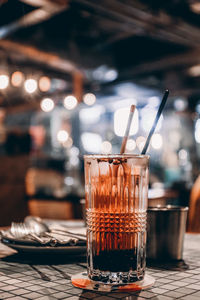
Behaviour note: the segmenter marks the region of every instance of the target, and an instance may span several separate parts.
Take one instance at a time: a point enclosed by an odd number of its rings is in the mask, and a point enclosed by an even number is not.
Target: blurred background
[[[200,152],[200,2],[195,0],[144,1],[126,0],[11,0],[0,0],[0,7],[0,206],[0,225],[9,225],[12,220],[20,221],[28,214],[37,215],[41,217],[63,219],[82,218],[80,201],[84,196],[83,155],[91,153],[119,153],[130,105],[135,103],[137,108],[135,113],[127,146],[126,153],[140,153],[157,111],[163,92],[167,87],[170,91],[170,97],[152,139],[148,152],[151,156],[149,201],[153,205],[158,201],[189,206],[190,193],[193,185],[199,174]]]

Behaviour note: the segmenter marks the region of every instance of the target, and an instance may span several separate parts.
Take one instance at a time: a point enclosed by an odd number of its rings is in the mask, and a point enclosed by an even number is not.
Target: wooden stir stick
[[[120,151],[120,154],[124,154],[126,146],[127,141],[129,137],[130,129],[132,121],[136,106],[135,105],[131,105],[130,110],[130,111],[129,115],[126,129],[124,137],[122,143]]]

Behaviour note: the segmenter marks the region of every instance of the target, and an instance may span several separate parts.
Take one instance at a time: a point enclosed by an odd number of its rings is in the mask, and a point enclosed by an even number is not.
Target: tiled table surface
[[[55,299],[65,299],[69,300],[86,299],[105,300],[122,299],[126,300],[143,299],[158,299],[162,300],[175,299],[196,300],[200,299],[200,234],[187,234],[185,239],[184,256],[184,261],[187,266],[183,265],[173,271],[169,265],[161,268],[155,267],[147,267],[147,273],[156,278],[155,285],[151,288],[140,292],[122,293],[117,292],[107,293],[97,293],[89,291],[85,291],[73,287],[70,281],[70,275],[80,272],[85,269],[85,258],[76,258],[73,263],[71,258],[65,257],[65,260],[55,263],[52,258],[47,264],[47,256],[41,261],[36,258],[27,258],[22,255],[14,254],[12,250],[4,245],[0,244],[0,299],[10,299],[14,300],[27,299],[36,299],[40,300]]]

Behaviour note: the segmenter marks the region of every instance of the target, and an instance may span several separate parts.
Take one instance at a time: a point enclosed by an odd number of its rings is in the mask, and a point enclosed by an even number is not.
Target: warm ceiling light
[[[64,143],[68,140],[69,136],[68,132],[65,130],[59,130],[57,134],[57,139],[60,143]]]
[[[195,13],[200,14],[200,2],[193,2],[195,3],[191,3],[190,6],[191,10]]]
[[[11,82],[14,87],[19,87],[22,83],[24,79],[24,75],[23,73],[19,71],[15,71],[12,75],[11,78]]]
[[[45,112],[49,112],[52,111],[55,105],[53,100],[49,98],[46,98],[42,100],[40,104],[41,109]]]
[[[189,74],[194,77],[200,76],[200,65],[196,65],[191,67],[190,67],[188,71]]]
[[[83,96],[83,100],[85,104],[90,106],[94,104],[96,100],[96,96],[92,93],[88,93]]]
[[[39,88],[42,92],[46,92],[50,89],[51,85],[51,81],[49,77],[45,76],[42,76],[39,80]]]
[[[31,93],[30,94],[35,92],[37,88],[37,81],[33,79],[27,79],[24,84],[24,87],[27,93]]]
[[[71,95],[70,95],[64,98],[64,107],[69,110],[71,110],[75,108],[77,106],[78,102],[76,98],[77,97],[75,97]]]
[[[9,81],[9,77],[6,75],[0,75],[0,89],[4,89],[8,87]]]

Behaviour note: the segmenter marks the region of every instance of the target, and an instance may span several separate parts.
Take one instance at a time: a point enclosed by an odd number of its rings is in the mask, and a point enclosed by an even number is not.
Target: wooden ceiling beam
[[[138,29],[138,35],[148,36],[154,38],[171,42],[182,45],[200,47],[200,29],[196,27],[186,23],[181,20],[177,21],[170,16],[163,12],[163,13],[157,16],[153,15],[146,7],[146,11],[142,10],[138,5],[139,1],[133,1],[131,6],[125,2],[113,0],[102,0],[101,2],[94,0],[73,0],[78,3],[83,5],[91,9],[94,14],[100,14],[107,18],[111,18],[118,21],[122,24],[127,24],[127,31],[135,33],[135,30]],[[115,30],[121,30],[119,23],[119,27]]]
[[[73,73],[81,70],[79,70],[79,69],[74,63],[67,59],[59,57],[58,55],[40,50],[32,46],[26,45],[16,42],[8,40],[0,40],[0,48],[4,49],[7,53],[12,55],[17,53],[21,55],[27,59],[38,64],[40,63],[47,66],[51,68],[62,72]]]
[[[26,4],[30,5],[34,7],[46,7],[50,5],[50,6],[54,5],[55,6],[66,6],[68,2],[67,0],[52,0],[54,1],[48,0],[19,0],[22,2]]]
[[[161,71],[166,70],[164,71],[169,70],[173,68],[182,67],[190,67],[191,65],[200,64],[200,47],[199,49],[191,50],[184,53],[174,55],[166,56],[157,60],[155,60],[136,65],[132,68],[123,72],[121,72],[121,74],[120,78],[133,78],[139,76],[150,74]]]
[[[0,28],[0,39],[6,38],[7,37],[14,32],[21,28],[31,26],[36,24],[41,23],[49,19],[53,16],[67,9],[68,7],[68,2],[62,3],[57,2],[59,1],[53,1],[43,0],[45,1],[40,0],[36,0],[36,2],[34,5],[34,1],[29,0],[25,0],[21,2],[23,2],[27,3],[27,4],[35,6],[39,5],[39,8],[32,11],[22,16],[22,17],[15,21],[1,27]]]

